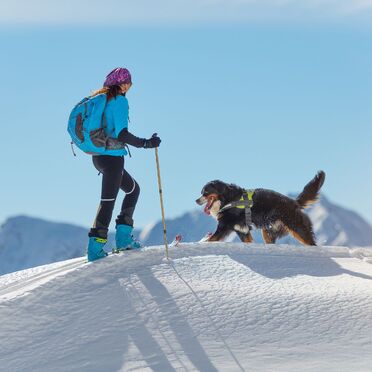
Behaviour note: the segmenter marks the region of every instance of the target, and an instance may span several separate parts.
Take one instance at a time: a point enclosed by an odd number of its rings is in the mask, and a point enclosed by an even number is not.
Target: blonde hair
[[[100,94],[106,94],[107,96],[107,100],[109,100],[116,97],[121,94],[121,87],[118,85],[112,85],[114,86],[104,87],[103,87],[97,90],[93,91],[90,97],[93,97]]]

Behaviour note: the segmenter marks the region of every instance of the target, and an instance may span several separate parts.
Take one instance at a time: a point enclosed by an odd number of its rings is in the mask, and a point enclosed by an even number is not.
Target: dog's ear
[[[216,192],[220,197],[225,197],[226,199],[226,194],[228,193],[228,189],[229,185],[222,181],[218,180],[216,180],[213,185]]]
[[[226,184],[226,186],[225,195],[228,200],[232,200],[233,199],[238,195],[240,194],[240,189],[237,185],[230,183],[232,184]]]
[[[233,189],[231,184],[226,184],[225,186],[224,193],[224,197],[229,200],[230,200],[232,195]]]

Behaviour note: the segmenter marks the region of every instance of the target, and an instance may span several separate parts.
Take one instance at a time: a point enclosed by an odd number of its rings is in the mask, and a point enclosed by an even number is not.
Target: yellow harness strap
[[[250,230],[252,226],[251,211],[252,206],[253,208],[253,197],[255,190],[253,189],[248,189],[243,194],[239,201],[234,201],[224,206],[220,211],[221,212],[228,209],[232,208],[245,209],[245,221]]]
[[[237,205],[236,204],[236,208],[243,209],[249,207],[247,208],[251,208],[253,205],[253,195],[255,191],[254,189],[247,189],[245,194],[240,198],[239,202],[243,202],[245,204]],[[247,202],[248,200],[248,204]]]

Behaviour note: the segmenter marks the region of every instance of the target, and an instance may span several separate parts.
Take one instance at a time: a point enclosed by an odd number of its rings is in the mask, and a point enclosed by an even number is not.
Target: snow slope
[[[163,248],[154,247],[138,252],[128,252],[93,263],[86,263],[83,257],[13,273],[0,277],[0,323],[1,345],[0,349],[1,371],[267,371],[372,371],[372,249],[351,249],[339,247],[314,247],[249,245],[228,243],[205,243],[201,244],[183,244],[177,248],[172,248],[170,261],[165,260]]]

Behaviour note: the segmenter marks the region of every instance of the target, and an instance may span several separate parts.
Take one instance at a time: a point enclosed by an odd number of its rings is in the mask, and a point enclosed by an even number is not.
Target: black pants
[[[116,156],[101,155],[92,157],[94,166],[102,175],[102,184],[101,199],[95,220],[93,226],[89,232],[89,236],[94,236],[103,238],[107,238],[108,230],[119,189],[123,190],[126,194],[122,203],[121,211],[116,220],[116,224],[125,224],[133,226],[133,215],[140,192],[140,187],[124,168],[124,157]]]

